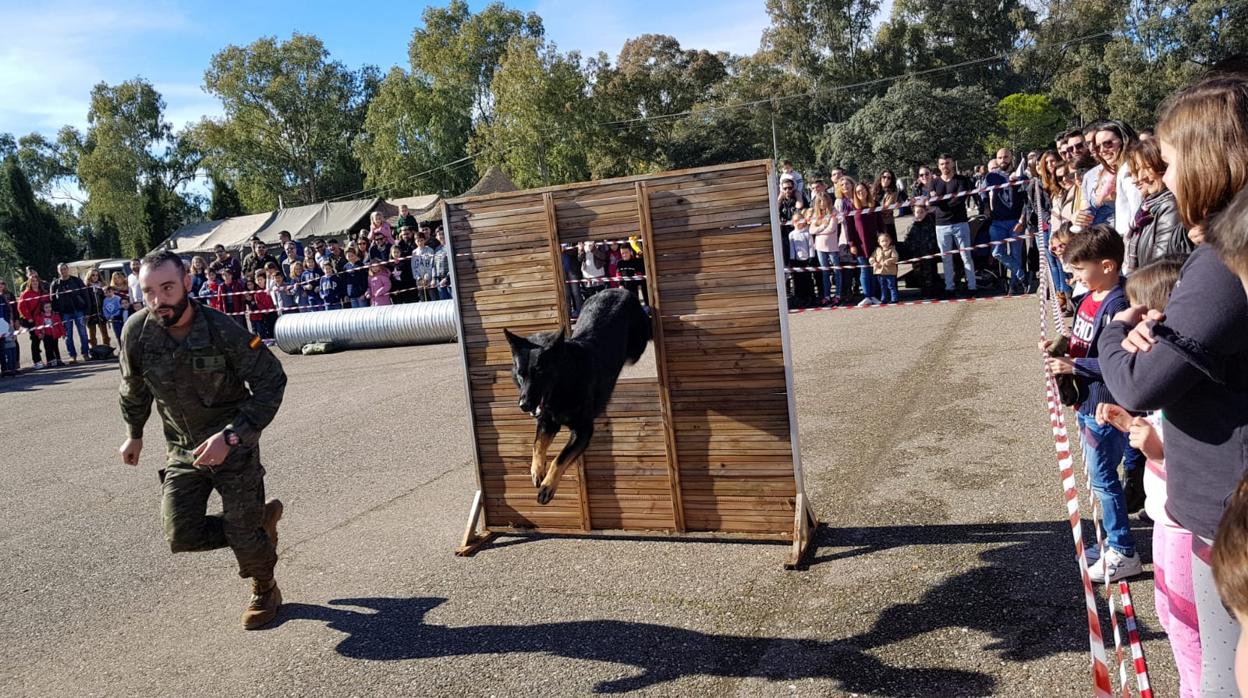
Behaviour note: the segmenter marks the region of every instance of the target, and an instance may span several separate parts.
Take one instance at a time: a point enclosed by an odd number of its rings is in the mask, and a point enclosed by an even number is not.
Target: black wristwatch
[[[240,439],[236,432],[231,429],[224,429],[222,434],[227,444],[231,447],[235,447],[239,445]]]

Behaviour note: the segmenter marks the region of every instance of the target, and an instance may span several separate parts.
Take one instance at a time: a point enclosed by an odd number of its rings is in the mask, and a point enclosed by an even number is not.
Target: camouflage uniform
[[[275,547],[262,527],[265,503],[263,477],[258,444],[261,430],[269,424],[280,406],[286,383],[284,369],[266,346],[226,315],[192,301],[194,316],[186,340],[176,341],[147,308],[131,317],[122,331],[120,405],[131,438],[141,438],[155,398],[167,442],[167,465],[162,475],[162,513],[165,535],[174,553],[231,547],[237,557],[241,577],[270,580],[277,557]],[[240,439],[221,464],[207,470],[193,467],[193,449],[223,429],[232,429]],[[222,515],[206,515],[207,502],[213,488],[219,492],[223,503]]]

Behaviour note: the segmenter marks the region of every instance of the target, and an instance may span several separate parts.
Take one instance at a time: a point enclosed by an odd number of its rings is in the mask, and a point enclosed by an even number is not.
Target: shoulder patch
[[[257,335],[253,335],[249,343],[249,347],[254,350],[258,349],[264,345],[263,340]]]

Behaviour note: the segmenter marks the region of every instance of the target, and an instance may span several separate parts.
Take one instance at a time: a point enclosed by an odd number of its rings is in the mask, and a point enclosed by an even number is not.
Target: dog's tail
[[[642,356],[652,336],[652,330],[651,319],[634,294],[629,294],[632,301],[628,304],[630,308],[630,317],[626,359],[628,364],[635,364]]]

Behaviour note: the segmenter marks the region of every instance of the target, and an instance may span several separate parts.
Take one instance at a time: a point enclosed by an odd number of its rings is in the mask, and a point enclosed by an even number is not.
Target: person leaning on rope
[[[283,503],[275,499],[266,502],[259,444],[262,430],[271,422],[281,404],[286,384],[285,370],[263,342],[227,316],[189,297],[190,281],[180,258],[170,250],[152,253],[141,263],[140,284],[148,306],[130,317],[122,333],[120,405],[128,436],[119,450],[124,464],[138,465],[144,429],[154,401],[163,424],[167,445],[166,467],[161,472],[163,526],[173,553],[232,548],[242,577],[252,579],[252,597],[241,617],[244,629],[258,628],[275,619],[282,600],[275,579],[277,524],[283,513]],[[206,515],[207,500],[214,489],[222,496],[222,514]]]

